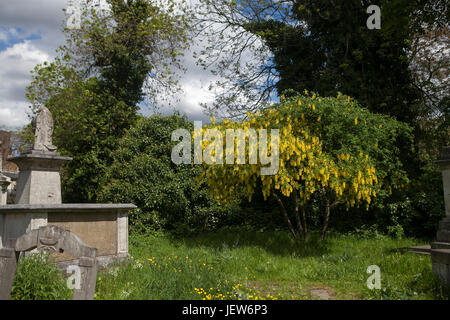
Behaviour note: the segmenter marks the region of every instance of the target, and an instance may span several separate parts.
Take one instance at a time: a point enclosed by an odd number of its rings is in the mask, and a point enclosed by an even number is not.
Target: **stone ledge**
[[[408,250],[415,253],[419,254],[423,254],[428,255],[431,253],[431,246],[429,245],[422,245],[424,246],[420,246],[408,247],[407,250]]]
[[[24,159],[53,159],[65,161],[70,161],[74,159],[70,157],[65,157],[56,152],[44,152],[36,151],[32,151],[27,153],[23,153],[18,156],[9,158],[8,157],[7,161],[13,162],[17,160]]]
[[[435,242],[431,243],[431,249],[450,249],[450,243],[446,242]]]
[[[92,211],[92,212],[105,211],[130,210],[138,208],[133,204],[98,204],[96,203],[92,204],[86,203],[88,204],[22,204],[0,205],[0,214],[4,213],[8,213],[47,212],[72,212],[81,211],[85,212]]]

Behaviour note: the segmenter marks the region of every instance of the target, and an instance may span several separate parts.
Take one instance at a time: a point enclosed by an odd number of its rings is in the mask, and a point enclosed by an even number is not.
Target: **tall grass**
[[[96,298],[101,299],[304,299],[317,298],[312,292],[316,289],[326,290],[333,299],[447,299],[431,270],[430,257],[406,252],[399,252],[398,248],[424,244],[412,239],[395,239],[380,235],[372,236],[330,234],[326,241],[321,241],[314,235],[305,243],[298,245],[284,232],[253,232],[238,230],[225,231],[199,235],[195,237],[178,239],[163,235],[131,235],[130,240],[130,252],[133,257],[127,264],[107,269],[99,274],[97,286]],[[381,271],[381,290],[369,290],[366,283],[368,276],[366,268],[371,265],[378,265]]]

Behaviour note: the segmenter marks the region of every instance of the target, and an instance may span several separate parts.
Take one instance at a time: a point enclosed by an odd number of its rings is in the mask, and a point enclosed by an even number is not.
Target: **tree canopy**
[[[279,151],[270,146],[270,153],[279,152],[279,169],[274,175],[262,175],[260,169],[263,165],[260,153],[258,163],[252,164],[249,160],[252,156],[252,148],[246,143],[246,164],[236,164],[212,165],[205,162],[205,178],[215,199],[223,203],[233,202],[240,194],[247,195],[251,199],[255,192],[261,191],[265,199],[272,196],[278,201],[294,238],[305,237],[306,223],[305,213],[300,217],[299,206],[304,208],[313,194],[318,193],[323,197],[326,209],[322,234],[323,238],[326,232],[331,209],[340,204],[348,208],[365,204],[366,210],[375,197],[384,199],[396,188],[403,188],[409,181],[400,160],[401,152],[398,145],[405,144],[412,148],[412,136],[410,127],[389,117],[371,113],[349,97],[340,95],[335,98],[323,98],[307,92],[304,96],[294,95],[289,98],[282,97],[282,102],[255,114],[248,114],[248,120],[237,122],[227,120],[204,128],[204,131],[213,128],[220,131],[224,139],[223,146],[231,142],[224,138],[228,129],[241,129],[250,135],[250,130],[269,129],[279,129]],[[294,214],[297,224],[291,223],[285,201],[294,202]],[[214,140],[206,138],[203,146],[206,153],[214,151],[208,147],[221,137],[217,135]],[[257,150],[261,150],[261,137],[260,133]],[[233,156],[237,159],[237,150]],[[214,150],[216,156],[219,150]]]
[[[335,96],[339,92],[353,96],[365,107],[374,112],[395,116],[399,120],[411,123],[419,116],[430,115],[429,110],[422,105],[424,92],[417,87],[416,76],[412,74],[410,53],[412,43],[430,29],[444,30],[448,24],[448,12],[444,1],[402,0],[361,1],[355,0],[318,1],[306,0],[279,1],[265,0],[225,1],[220,4],[210,0],[202,0],[203,10],[198,18],[201,31],[210,35],[208,46],[199,55],[199,62],[225,78],[215,88],[222,89],[216,102],[207,109],[212,113],[227,116],[243,116],[247,110],[255,111],[262,101],[267,101],[289,89],[298,91],[307,90],[317,92],[323,96]],[[365,24],[369,16],[366,10],[372,4],[381,6],[382,25],[380,30],[369,30]]]

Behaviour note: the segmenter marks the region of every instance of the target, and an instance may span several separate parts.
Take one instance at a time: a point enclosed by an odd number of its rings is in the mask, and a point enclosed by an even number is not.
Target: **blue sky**
[[[23,42],[27,40],[33,41],[42,39],[41,34],[39,31],[33,34],[29,34],[21,28],[12,26],[9,27],[5,26],[0,26],[0,35],[2,35],[2,38],[0,38],[0,51],[3,51],[10,47],[14,46],[16,44]]]
[[[30,72],[36,65],[45,61],[51,61],[55,55],[55,49],[64,43],[64,36],[62,32],[64,15],[62,9],[68,5],[68,0],[16,0],[8,1],[2,0],[0,4],[0,129],[17,129],[29,123],[29,104],[25,97],[25,88],[29,85],[31,77]],[[213,97],[207,88],[215,79],[210,72],[197,67],[191,53],[186,51],[184,64],[188,71],[181,76],[180,83],[184,93],[178,96],[178,101],[174,102],[172,107],[162,107],[161,113],[172,113],[174,108],[186,114],[190,119],[207,121],[208,117],[203,114],[199,103],[212,101]],[[152,113],[142,104],[144,114]]]

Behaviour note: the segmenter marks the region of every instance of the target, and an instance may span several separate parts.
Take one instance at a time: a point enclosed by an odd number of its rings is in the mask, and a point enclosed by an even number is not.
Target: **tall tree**
[[[59,54],[53,62],[36,66],[31,84],[27,90],[27,96],[35,112],[40,105],[46,105],[51,111],[55,119],[55,127],[54,140],[61,153],[72,156],[74,160],[67,165],[63,181],[65,201],[95,201],[106,169],[112,163],[112,156],[118,140],[136,121],[140,103],[146,96],[153,98],[168,92],[177,83],[172,70],[180,67],[179,56],[187,45],[188,15],[183,13],[183,7],[175,7],[175,2],[170,0],[161,2],[149,0],[107,0],[108,6],[105,10],[91,5],[89,1],[83,3],[80,28],[66,28],[67,42],[58,49]]]
[[[249,101],[270,100],[275,94],[279,95],[286,89],[302,90],[307,89],[325,96],[334,96],[339,92],[351,95],[372,111],[391,115],[410,123],[421,113],[421,92],[415,84],[410,68],[410,53],[412,40],[422,34],[426,25],[433,25],[437,28],[442,28],[448,20],[445,2],[438,0],[429,1],[419,0],[410,1],[402,0],[361,1],[357,0],[300,0],[286,1],[264,0],[224,1],[221,6],[210,0],[202,0],[203,14],[198,18],[201,32],[209,31],[209,45],[200,55],[199,62],[206,67],[216,67],[215,71],[226,78],[221,84],[224,89],[215,104],[210,109],[211,113],[223,111],[225,115],[239,116],[257,106]],[[368,17],[367,8],[374,4],[381,6],[381,30],[368,30],[366,23]]]
[[[254,111],[289,89],[301,92],[305,89],[316,92],[323,96],[335,96],[340,92],[356,98],[362,106],[374,112],[390,115],[411,125],[414,129],[415,151],[399,143],[401,160],[412,181],[409,191],[393,195],[389,201],[409,205],[404,214],[423,229],[424,222],[429,224],[428,235],[433,234],[442,213],[443,202],[440,175],[432,161],[437,158],[443,145],[450,144],[448,84],[448,36],[449,14],[447,1],[441,0],[288,0],[284,1],[272,0],[226,0],[219,4],[212,0],[201,0],[203,13],[198,17],[199,31],[208,36],[208,45],[199,54],[199,63],[225,79],[212,86],[218,94],[215,102],[204,107],[213,115],[236,118],[245,118],[246,111]],[[369,30],[366,23],[369,16],[366,10],[370,5],[379,5],[381,9],[381,29]],[[438,36],[427,41],[429,31]]]

